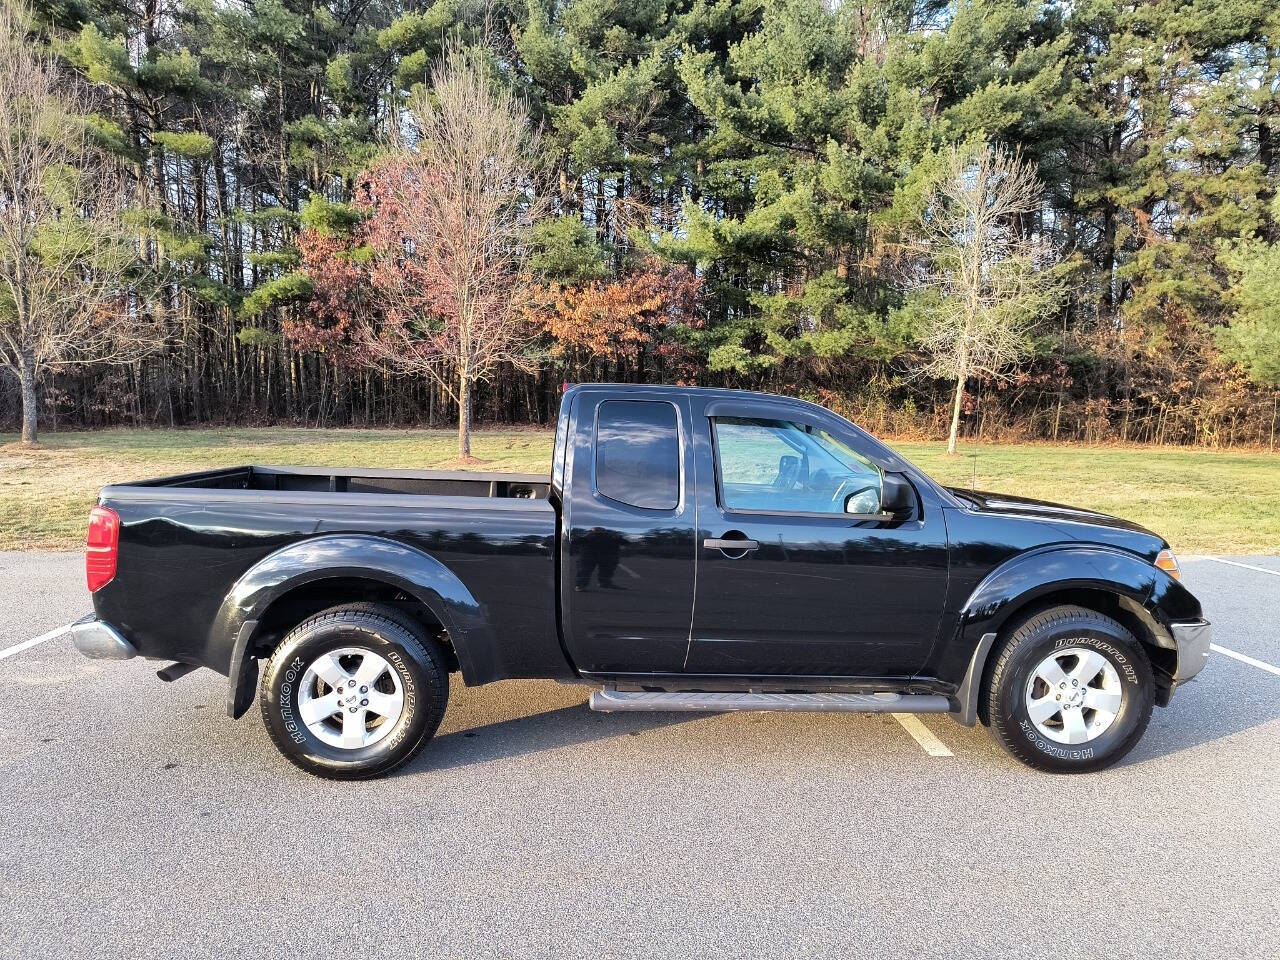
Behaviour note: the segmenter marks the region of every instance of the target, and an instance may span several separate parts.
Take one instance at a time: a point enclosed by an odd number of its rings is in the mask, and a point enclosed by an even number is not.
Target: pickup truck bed
[[[364,600],[395,603],[413,595],[412,566],[434,566],[422,575],[431,580],[457,579],[471,598],[454,611],[466,673],[479,679],[572,675],[556,636],[555,558],[556,512],[548,501],[549,478],[525,474],[262,466],[255,465],[200,472],[102,488],[99,500],[122,518],[116,577],[94,596],[98,613],[123,627],[140,654],[203,666],[227,675],[235,670],[240,624],[256,623],[252,654],[290,627],[295,616],[378,569],[390,586],[364,591]],[[277,607],[274,592],[289,569],[290,598]],[[496,636],[520,639],[499,646]],[[316,586],[306,589],[312,572]]]
[[[483,497],[502,499],[546,499],[550,488],[549,476],[525,474],[364,469],[338,470],[326,467],[294,467],[249,465],[205,471],[114,486],[106,489],[123,493],[133,488],[171,488],[276,492],[319,492]]]

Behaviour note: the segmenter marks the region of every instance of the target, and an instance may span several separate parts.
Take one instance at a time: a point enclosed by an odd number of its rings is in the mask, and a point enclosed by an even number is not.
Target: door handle
[[[739,539],[705,538],[703,542],[704,548],[731,551],[749,551],[758,549],[759,545],[756,540],[743,538]]]

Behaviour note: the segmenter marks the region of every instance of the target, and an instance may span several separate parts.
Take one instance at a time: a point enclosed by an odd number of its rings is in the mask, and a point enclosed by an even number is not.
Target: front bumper
[[[1171,624],[1170,629],[1177,649],[1177,663],[1176,672],[1173,679],[1176,685],[1180,685],[1194,677],[1202,670],[1208,658],[1212,639],[1212,628],[1208,621],[1200,620],[1192,622]]]
[[[128,660],[138,655],[135,647],[110,625],[91,615],[71,626],[69,631],[75,648],[84,656],[91,659]]]

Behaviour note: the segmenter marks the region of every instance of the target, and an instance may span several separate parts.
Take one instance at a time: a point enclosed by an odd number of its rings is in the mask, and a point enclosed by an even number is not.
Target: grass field
[[[1162,533],[1180,552],[1280,553],[1280,455],[1170,448],[1021,445],[964,445],[960,456],[948,459],[942,444],[902,443],[894,446],[940,481],[978,488],[1041,498],[1092,508],[1132,519]],[[16,436],[0,436],[0,549],[73,549],[82,544],[87,511],[99,485],[244,463],[424,468],[455,468],[456,435],[449,431],[266,429],[112,430],[84,433],[45,433],[39,450],[20,450],[11,445]],[[479,469],[547,473],[553,436],[548,431],[511,429],[478,431],[473,439]]]

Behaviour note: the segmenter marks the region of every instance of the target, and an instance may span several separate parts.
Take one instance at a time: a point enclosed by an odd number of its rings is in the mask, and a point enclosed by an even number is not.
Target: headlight
[[[1176,580],[1181,580],[1179,564],[1174,554],[1168,549],[1162,549],[1154,561],[1154,565],[1167,573]]]

